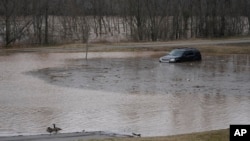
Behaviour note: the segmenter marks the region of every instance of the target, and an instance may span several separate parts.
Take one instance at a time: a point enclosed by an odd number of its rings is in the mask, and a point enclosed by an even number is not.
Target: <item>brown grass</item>
[[[163,51],[167,52],[175,48],[179,48],[184,46],[179,46],[173,45],[178,42],[143,42],[139,43],[127,42],[125,43],[90,43],[88,44],[89,50],[89,52],[113,52],[144,51]],[[190,47],[198,48],[201,52],[203,54],[250,54],[250,43],[240,43],[238,44],[207,45],[196,45]],[[85,50],[86,44],[76,43],[78,44],[67,44],[55,46],[38,47],[28,48],[15,48],[3,50],[0,50],[0,52],[3,51],[12,51],[16,52],[21,51],[21,52],[25,51],[30,52],[28,51],[37,52],[41,51],[44,52],[85,52]],[[177,43],[192,43],[192,39],[187,41],[180,41]]]
[[[143,47],[143,45],[149,45],[146,43],[123,43],[117,44],[119,43],[114,44],[110,43],[112,44],[90,44],[89,49],[89,51],[99,52],[100,51],[105,51],[109,52],[116,51],[166,51],[166,52],[170,51],[175,48],[180,48],[184,46],[171,46],[171,44],[167,46],[161,46],[159,47],[157,43],[152,43],[150,47],[148,46]],[[250,54],[250,44],[240,43],[242,44],[237,44],[217,45],[196,45],[191,47],[193,47],[198,49],[202,52],[200,53],[211,54]],[[139,45],[141,47],[133,47],[134,45],[137,46]]]
[[[213,46],[203,46],[197,47],[201,52],[215,54],[250,54],[250,46],[234,45],[227,45],[229,46],[222,45],[218,46],[220,45],[215,45]]]

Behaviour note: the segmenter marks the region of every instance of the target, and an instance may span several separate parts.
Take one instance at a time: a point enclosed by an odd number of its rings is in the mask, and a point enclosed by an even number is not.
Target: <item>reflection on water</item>
[[[8,56],[0,56],[0,124],[0,136],[8,135],[27,134],[44,134],[46,127],[54,123],[63,128],[63,132],[72,132],[86,130],[100,130],[127,133],[137,132],[145,136],[169,135],[225,128],[229,128],[229,124],[248,124],[250,120],[250,113],[248,109],[250,105],[250,89],[249,85],[250,79],[250,55],[221,55],[213,56],[205,55],[202,62],[171,64],[166,64],[158,63],[158,58],[163,53],[142,52],[144,53],[93,53],[89,54],[90,59],[88,61],[84,60],[85,55],[81,53],[28,53],[12,54]]]

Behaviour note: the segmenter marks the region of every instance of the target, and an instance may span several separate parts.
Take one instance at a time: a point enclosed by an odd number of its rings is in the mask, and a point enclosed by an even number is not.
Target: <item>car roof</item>
[[[185,47],[183,48],[177,48],[173,50],[176,50],[187,51],[191,51],[189,50],[193,51],[197,51],[199,50],[195,48]]]

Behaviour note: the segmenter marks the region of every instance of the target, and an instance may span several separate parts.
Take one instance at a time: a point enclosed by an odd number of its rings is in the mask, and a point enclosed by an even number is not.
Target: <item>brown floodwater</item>
[[[54,123],[63,129],[62,132],[79,132],[83,130],[90,131],[109,131],[119,133],[140,133],[144,136],[149,136],[170,135],[226,128],[231,124],[250,124],[250,55],[203,55],[203,61],[199,62],[179,63],[175,64],[163,63],[158,63],[158,58],[165,54],[161,52],[125,52],[121,53],[112,52],[108,53],[90,53],[88,61],[84,59],[85,53],[15,53],[0,56],[0,136],[46,134],[46,128]]]

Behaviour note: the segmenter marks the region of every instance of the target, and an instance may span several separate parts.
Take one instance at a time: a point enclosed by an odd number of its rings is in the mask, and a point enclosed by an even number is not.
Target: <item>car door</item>
[[[194,57],[194,55],[193,51],[186,51],[184,54],[184,61],[192,61]]]

